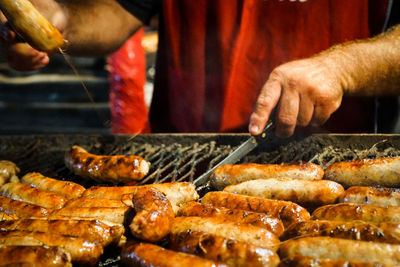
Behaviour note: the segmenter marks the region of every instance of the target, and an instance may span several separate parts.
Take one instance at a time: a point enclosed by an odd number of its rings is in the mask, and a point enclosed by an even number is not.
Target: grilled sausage
[[[36,205],[33,205],[23,201],[14,200],[6,197],[0,196],[0,212],[3,212],[7,214],[13,214],[21,218],[40,217],[46,217],[53,211]]]
[[[88,217],[108,221],[120,224],[124,224],[125,217],[128,212],[129,208],[125,208],[121,207],[122,208],[92,207],[67,207],[62,209],[54,211],[49,218],[53,219],[58,218],[53,216]]]
[[[48,191],[61,195],[68,199],[79,198],[86,188],[78,184],[68,181],[63,181],[47,177],[42,175],[43,174],[32,172],[34,173],[29,173],[25,175],[21,178],[21,182],[25,184],[30,185],[37,188],[41,190]]]
[[[249,181],[234,185],[229,186],[224,189],[224,191],[232,193],[265,198],[291,201],[306,207],[314,208],[323,205],[335,203],[344,192],[344,188],[336,182],[324,180],[304,180],[288,178],[272,178],[268,179],[262,179]]]
[[[14,182],[18,182],[19,180],[17,175],[20,171],[20,170],[16,164],[10,161],[4,160],[0,160],[0,186],[10,181]]]
[[[0,188],[0,195],[16,200],[22,201],[39,206],[46,208],[53,209],[58,209],[62,208],[67,201],[67,199],[60,195],[54,193],[43,191],[31,186],[20,183],[7,183]]]
[[[352,261],[371,262],[378,262],[388,264],[400,264],[400,245],[394,245],[385,243],[369,242],[327,237],[307,237],[303,238],[290,240],[281,244],[279,250],[279,254],[281,258],[296,256],[297,255],[314,257],[318,258],[339,259],[343,259]]]
[[[396,188],[384,188],[370,187],[352,186],[346,190],[344,195],[341,197],[340,202],[349,203],[354,203],[367,204],[371,205],[384,207],[393,206],[400,206],[400,190]]]
[[[14,214],[8,214],[2,211],[1,213],[0,211],[0,221],[16,220],[20,218]]]
[[[204,217],[178,217],[174,220],[171,232],[173,234],[189,231],[198,231],[219,236],[237,241],[244,242],[260,247],[269,248],[275,251],[279,243],[278,237],[272,233],[265,229],[251,225],[241,224],[233,222],[228,222],[220,218]]]
[[[283,223],[284,227],[288,227],[290,224],[302,221],[310,220],[310,215],[307,210],[300,206],[294,203],[286,201],[272,200],[267,199],[241,195],[234,194],[226,192],[208,192],[202,199],[202,204],[208,204],[219,207],[223,207],[233,209],[241,209],[261,213],[265,213],[271,216],[279,218]]]
[[[303,256],[293,256],[295,257],[285,258],[279,263],[278,267],[388,267],[394,265],[389,264],[385,264],[374,262],[368,262],[352,261],[337,259],[328,259],[318,258]]]
[[[231,266],[248,266],[259,267],[276,266],[279,262],[279,258],[275,252],[269,249],[254,246],[245,242],[241,242],[215,235],[202,233],[204,232],[184,231],[186,232],[177,233],[170,235],[169,244],[169,249],[181,252],[192,254],[215,261],[219,261]]]
[[[64,44],[64,40],[60,32],[49,23],[49,21],[38,12],[29,0],[2,0],[0,3],[0,8],[16,32],[27,42],[33,47],[38,50],[50,53],[54,53]]]
[[[210,179],[211,184],[215,189],[221,190],[226,187],[226,186],[243,182],[250,180],[282,177],[286,177],[298,179],[304,179],[317,180],[322,179],[324,172],[320,166],[312,163],[308,163],[301,165],[288,165],[266,164],[260,164],[248,163],[250,164],[245,164],[223,165],[216,168]]]
[[[384,157],[386,158],[366,159],[351,161],[347,161],[334,163],[325,170],[324,179],[336,181],[346,187],[355,186],[372,186],[397,187],[400,183],[400,157]]]
[[[124,229],[122,225],[109,226],[99,221],[91,220],[93,221],[77,220],[51,220],[29,219],[20,219],[22,220],[6,221],[0,222],[0,229],[5,230],[15,230],[37,232],[41,232],[51,234],[56,234],[73,237],[79,237],[92,242],[99,243],[106,246],[112,243],[117,244],[124,232]]]
[[[367,223],[358,221],[354,222],[328,221],[325,220],[317,221],[310,220],[310,221],[301,222],[291,225],[285,232],[281,238],[281,240],[286,240],[299,237],[324,236],[365,241],[371,241],[389,243],[400,244],[400,224],[396,223]]]
[[[121,201],[122,200],[110,199],[105,199],[81,198],[76,198],[78,199],[73,199],[68,201],[65,205],[64,207],[106,207],[111,208],[126,207],[128,206]]]
[[[32,266],[40,266],[63,267],[72,267],[71,262],[71,256],[62,249],[58,247],[31,246],[30,246],[10,246],[6,247],[0,247],[0,259],[1,265],[6,266],[15,266],[12,264],[17,264],[23,262],[32,264]]]
[[[179,216],[188,216],[211,217],[216,217],[224,219],[226,221],[248,224],[264,228],[279,236],[283,233],[284,229],[282,222],[278,219],[274,217],[268,215],[264,213],[260,213],[254,212],[238,209],[231,209],[220,207],[216,207],[209,205],[205,204],[201,204],[193,201],[187,203],[181,207],[178,213]]]
[[[171,230],[173,220],[175,216],[170,203],[163,193],[151,187],[146,188],[137,188],[137,191],[133,193],[133,204],[136,214],[129,226],[132,234],[139,239],[146,241],[153,242],[159,241],[167,235]]]
[[[50,234],[37,232],[19,231],[0,231],[0,245],[9,246],[40,246],[38,245],[56,246],[63,249],[71,255],[72,263],[92,265],[96,263],[103,252],[103,247],[99,244],[93,243],[81,238],[70,237],[54,234]]]
[[[69,151],[66,152],[65,157],[65,164],[72,172],[81,177],[98,181],[113,183],[113,184],[124,183],[140,180],[148,173],[151,164],[139,156],[129,155],[118,155],[114,156],[96,155],[88,153],[86,150],[78,146],[72,146]]]
[[[171,183],[167,183],[137,186],[110,187],[104,187],[96,186],[88,188],[83,194],[82,197],[91,198],[104,198],[121,200],[129,206],[132,206],[132,194],[139,187],[151,187],[155,188],[165,194],[165,195],[170,202],[173,207],[175,212],[177,212],[178,206],[182,204],[190,201],[197,200],[199,196],[196,191],[194,184],[185,182],[175,182]]]
[[[221,267],[226,265],[192,255],[184,253],[172,251],[153,244],[143,243],[128,243],[123,249],[121,255],[121,261],[124,266],[133,266],[150,267],[154,266],[161,267],[188,267],[186,266],[195,267]]]
[[[400,223],[400,207],[390,207],[386,208],[368,205],[364,204],[346,203],[337,204],[324,206],[317,209],[312,213],[312,219],[326,220],[337,221],[355,221],[359,220],[367,222],[385,222]]]

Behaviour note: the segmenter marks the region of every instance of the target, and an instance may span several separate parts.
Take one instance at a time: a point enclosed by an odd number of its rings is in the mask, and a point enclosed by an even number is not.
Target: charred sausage
[[[0,196],[0,212],[3,212],[7,214],[13,214],[21,218],[40,217],[45,217],[49,216],[52,211],[52,210],[48,209],[22,201],[14,200],[6,197]]]
[[[310,218],[310,215],[307,210],[300,206],[294,203],[286,201],[273,200],[241,195],[225,192],[208,192],[202,199],[202,204],[208,204],[219,207],[223,207],[233,209],[241,209],[261,213],[265,213],[271,216],[279,218],[283,223],[285,227],[288,227],[290,224],[311,219]]]
[[[293,256],[295,257],[285,258],[279,263],[278,267],[388,267],[394,265],[389,264],[385,264],[374,262],[367,262],[353,261],[338,259],[328,259],[318,258],[303,256]]]
[[[349,203],[354,203],[367,204],[371,205],[384,207],[393,206],[400,206],[400,190],[396,188],[365,187],[357,186],[352,186],[346,190],[343,196],[341,197],[340,202]]]
[[[222,207],[216,207],[206,204],[202,204],[193,201],[187,203],[181,207],[178,213],[179,216],[188,216],[211,217],[216,217],[221,218],[227,221],[248,224],[264,228],[279,236],[283,233],[284,229],[282,222],[278,219],[274,217],[268,215],[264,213],[260,213],[254,212],[238,209],[230,209]]]
[[[267,164],[259,164],[250,163],[246,164],[224,165],[217,167],[210,178],[211,184],[215,189],[221,190],[229,185],[235,184],[250,180],[282,177],[286,177],[298,179],[304,179],[317,180],[322,179],[324,172],[320,166],[312,163],[308,163],[301,165],[289,165]]]
[[[79,198],[86,188],[78,184],[68,181],[63,181],[47,177],[42,175],[43,174],[32,172],[34,173],[29,173],[25,175],[21,178],[21,182],[28,185],[35,187],[41,190],[46,191],[52,192],[63,196],[68,199]]]
[[[58,194],[53,193],[41,190],[31,186],[20,183],[11,183],[4,184],[0,189],[0,195],[16,200],[22,201],[39,206],[46,208],[53,209],[59,209],[63,207],[68,200],[62,196]]]
[[[77,146],[72,146],[69,151],[65,154],[65,164],[72,172],[81,177],[98,181],[113,183],[113,184],[124,183],[140,180],[148,173],[151,164],[139,156],[129,155],[118,155],[114,156],[98,155],[91,154],[81,147]]]
[[[269,179],[261,179],[249,181],[234,185],[229,186],[224,189],[226,192],[270,199],[285,200],[297,203],[303,206],[312,208],[324,205],[336,203],[339,198],[344,192],[344,188],[336,182],[324,180],[304,180],[288,178],[271,178]]]

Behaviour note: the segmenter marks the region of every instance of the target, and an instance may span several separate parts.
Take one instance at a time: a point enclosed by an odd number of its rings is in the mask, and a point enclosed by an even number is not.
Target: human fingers
[[[314,103],[308,96],[300,95],[299,98],[300,96],[299,110],[297,118],[297,125],[302,126],[304,126],[303,127],[308,125],[312,119],[314,111]]]
[[[293,133],[296,126],[297,119],[299,112],[299,106],[300,98],[298,92],[289,87],[288,89],[284,88],[278,105],[276,116],[276,125],[275,134],[282,138],[290,137]]]

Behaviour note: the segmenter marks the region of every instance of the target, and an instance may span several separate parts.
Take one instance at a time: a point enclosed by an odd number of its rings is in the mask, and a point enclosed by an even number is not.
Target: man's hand
[[[267,122],[271,114],[272,110],[276,107],[276,134],[281,137],[288,137],[292,135],[296,126],[320,125],[327,121],[331,114],[339,108],[344,91],[337,76],[334,69],[329,67],[323,59],[323,56],[317,56],[307,59],[293,61],[282,65],[273,70],[264,86],[257,100],[255,108],[250,118],[249,130],[251,134],[256,135],[261,133]]]

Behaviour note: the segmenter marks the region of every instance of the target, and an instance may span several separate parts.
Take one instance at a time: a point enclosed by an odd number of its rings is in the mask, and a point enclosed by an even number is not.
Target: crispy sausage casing
[[[216,168],[210,179],[211,184],[215,189],[221,190],[229,185],[235,184],[250,180],[282,177],[286,177],[298,179],[308,179],[312,180],[317,179],[322,179],[324,172],[320,166],[312,163],[308,163],[301,165],[288,165],[266,164],[258,164],[251,163],[247,164],[222,165]]]
[[[138,188],[136,192],[133,193],[133,204],[136,214],[129,226],[133,235],[139,239],[151,242],[159,241],[170,233],[175,215],[173,211],[170,203],[163,193],[151,187],[146,188]]]
[[[372,187],[352,186],[346,190],[344,195],[341,197],[340,202],[348,203],[352,203],[369,204],[369,205],[385,207],[392,206],[400,206],[400,190],[396,188],[382,188]]]
[[[224,207],[232,209],[241,209],[255,212],[264,213],[280,219],[283,223],[285,227],[289,226],[290,224],[311,219],[310,218],[310,215],[307,210],[300,206],[294,203],[286,201],[273,200],[241,195],[225,192],[208,192],[202,199],[202,204],[208,204],[219,207]]]
[[[326,237],[307,237],[303,238],[291,240],[282,243],[279,249],[279,254],[281,258],[290,257],[298,255],[320,258],[337,259],[344,259],[352,261],[371,262],[378,262],[388,264],[400,264],[400,245],[395,245],[384,243],[351,240],[345,239]]]
[[[1,265],[9,266],[13,264],[23,262],[30,263],[34,266],[40,266],[63,267],[72,267],[71,262],[71,256],[62,249],[57,247],[31,246],[10,246],[6,247],[0,247],[0,259]]]
[[[337,221],[356,221],[358,220],[368,222],[385,222],[400,223],[400,207],[390,207],[386,208],[375,206],[368,205],[364,204],[346,203],[339,203],[341,204],[327,205],[319,208],[315,210],[312,214],[312,219],[326,220]]]
[[[29,173],[23,176],[21,180],[22,183],[35,187],[41,190],[48,191],[61,195],[68,199],[79,198],[84,191],[86,191],[84,187],[78,184],[68,181],[63,181],[47,177],[42,175],[43,174],[32,172],[34,173]]]
[[[129,155],[118,155],[114,156],[96,155],[88,153],[86,150],[78,146],[72,146],[69,151],[65,154],[65,163],[68,168],[77,175],[82,177],[99,181],[107,182],[116,184],[121,183],[125,183],[140,180],[148,173],[151,164],[139,156]]]
[[[103,198],[103,199],[83,198],[76,198],[78,199],[73,199],[68,201],[64,207],[101,207],[116,208],[126,207],[128,206],[121,201],[122,200],[111,199],[107,199]]]
[[[374,262],[368,262],[352,261],[337,259],[326,259],[318,258],[303,256],[293,256],[295,257],[286,258],[281,261],[278,267],[388,267],[394,265],[389,264],[385,264]]]
[[[99,244],[93,243],[81,238],[69,237],[64,236],[60,235],[43,233],[38,232],[18,231],[0,231],[0,244],[6,246],[23,246],[40,245],[55,246],[59,247],[63,249],[71,255],[72,261],[73,263],[84,264],[93,264],[97,262],[100,256],[103,252],[103,247]]]
[[[169,248],[173,250],[197,255],[201,257],[216,261],[220,261],[225,263],[229,266],[248,266],[259,267],[276,266],[279,262],[279,258],[275,252],[269,249],[254,246],[245,242],[241,242],[215,235],[207,234],[202,232],[184,231],[186,232],[177,233],[170,235]]]
[[[48,20],[39,13],[31,3],[29,0],[2,0],[0,3],[0,8],[14,29],[25,41],[38,50],[50,53],[56,52],[64,43],[64,39],[58,30],[50,24]]]
[[[294,202],[306,207],[316,207],[328,204],[334,204],[344,192],[344,188],[336,182],[324,180],[304,180],[288,178],[272,178],[268,179],[261,179],[249,181],[234,185],[228,186],[223,191],[239,194],[270,199],[285,200]]]
[[[15,200],[24,201],[28,203],[51,209],[59,209],[63,207],[68,200],[61,195],[41,190],[31,186],[20,183],[11,183],[4,184],[0,189],[0,195],[11,198]]]
[[[126,266],[133,266],[150,267],[154,266],[163,267],[188,267],[186,266],[195,267],[221,267],[226,265],[217,263],[213,261],[205,259],[192,255],[184,253],[172,251],[153,244],[145,243],[128,243],[123,249],[121,255],[121,262]]]
[[[6,197],[0,196],[0,210],[1,212],[5,212],[7,214],[14,214],[19,217],[23,218],[38,217],[47,217],[53,211],[36,205],[33,205],[23,201],[14,200]]]
[[[251,225],[241,224],[226,221],[220,218],[204,217],[178,217],[174,220],[171,232],[173,234],[189,231],[198,231],[231,239],[242,242],[247,242],[259,247],[271,248],[272,250],[276,250],[279,243],[277,236],[265,229]]]
[[[308,220],[310,221],[301,222],[291,225],[282,236],[280,240],[286,240],[299,237],[326,236],[332,237],[365,241],[371,241],[389,243],[400,244],[400,224],[396,223],[369,223],[357,221],[353,222],[330,221],[322,220],[318,221]]]
[[[389,158],[366,159],[353,161],[347,161],[334,163],[325,170],[324,178],[330,180],[336,181],[346,187],[355,186],[372,186],[397,187],[400,183],[400,157],[393,157]]]
[[[230,209],[222,207],[216,207],[209,205],[205,204],[201,204],[193,201],[187,203],[181,207],[178,213],[179,216],[188,216],[211,217],[216,217],[221,218],[227,221],[242,223],[248,224],[264,228],[279,236],[283,233],[284,229],[282,222],[278,219],[274,217],[268,215],[264,213],[260,213],[254,212],[238,209]]]
[[[58,216],[81,217],[89,217],[112,222],[120,224],[124,224],[126,214],[128,213],[129,208],[118,208],[96,207],[66,207],[59,210],[54,211],[49,218],[56,218],[53,216]]]
[[[7,230],[14,230],[40,232],[51,234],[56,234],[73,237],[79,237],[92,242],[98,242],[105,246],[109,245],[111,243],[118,243],[124,231],[123,225],[108,226],[100,221],[70,220],[53,220],[31,219],[19,219],[21,220],[7,221],[0,221],[0,229]]]
[[[15,182],[16,182],[19,180],[17,176],[17,175],[20,171],[20,170],[16,164],[10,161],[4,160],[0,160],[0,186],[10,181]]]

